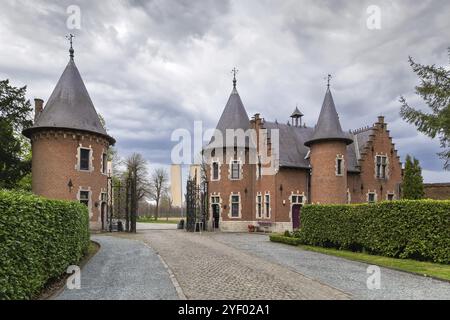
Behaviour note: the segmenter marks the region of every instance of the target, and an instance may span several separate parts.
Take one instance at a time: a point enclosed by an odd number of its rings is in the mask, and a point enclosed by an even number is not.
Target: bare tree
[[[138,204],[144,197],[149,196],[151,191],[150,186],[148,179],[148,175],[147,162],[142,155],[137,153],[134,153],[125,160],[126,170],[124,173],[124,177],[129,180],[129,185],[131,198],[130,205],[131,203],[130,217],[127,216],[126,227],[127,231],[136,232],[136,219]]]
[[[155,218],[155,220],[157,220],[159,216],[159,207],[161,199],[161,198],[166,191],[167,187],[168,177],[167,171],[163,168],[155,168],[152,174],[151,181],[152,190],[151,195],[153,199],[156,203]]]

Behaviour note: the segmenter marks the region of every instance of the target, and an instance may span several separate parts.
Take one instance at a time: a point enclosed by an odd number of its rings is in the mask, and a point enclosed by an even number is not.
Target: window
[[[262,174],[262,164],[260,159],[259,157],[258,166],[258,172],[257,177],[260,178],[261,178]]]
[[[395,195],[391,193],[389,194],[387,194],[387,200],[389,201],[393,201],[395,197]]]
[[[107,155],[108,154],[104,153],[102,155],[102,172],[103,174],[107,174],[107,161],[108,163]]]
[[[238,216],[239,218],[239,210],[240,202],[239,195],[233,195],[231,198],[231,217],[237,218]]]
[[[217,162],[213,162],[212,165],[212,180],[219,180],[219,163]]]
[[[376,201],[376,194],[372,192],[370,193],[368,193],[368,202],[371,203],[375,203]]]
[[[340,155],[338,155],[336,159],[336,175],[338,176],[342,176],[344,171],[343,164],[344,164],[344,160],[342,156]]]
[[[257,216],[258,218],[262,218],[262,197],[263,196],[259,195],[257,197]]]
[[[387,165],[387,157],[385,156],[376,156],[376,177],[380,179],[386,179]]]
[[[217,196],[212,196],[211,200],[212,204],[219,204],[220,202],[220,198]]]
[[[265,196],[265,212],[266,218],[270,218],[270,196],[271,195],[267,194]]]
[[[103,192],[101,194],[101,201],[103,202],[107,202],[107,193]]]
[[[291,203],[294,204],[303,204],[303,196],[301,195],[292,195],[291,198]]]
[[[86,171],[90,170],[90,154],[91,150],[89,149],[80,148],[80,162],[79,169],[82,170],[86,170]]]
[[[79,198],[80,203],[85,204],[88,208],[89,206],[89,191],[80,191]]]
[[[235,160],[233,160],[231,166],[231,179],[235,180],[240,179],[240,165],[239,161]]]

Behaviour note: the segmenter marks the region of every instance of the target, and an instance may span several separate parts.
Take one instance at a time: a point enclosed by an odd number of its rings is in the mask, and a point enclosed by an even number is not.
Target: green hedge
[[[364,251],[374,254],[392,257],[431,261],[446,264],[450,263],[450,201],[419,200],[415,201],[401,201],[383,202],[375,204],[347,205],[310,205],[303,207],[301,215],[302,228],[298,238],[303,244],[344,249],[355,251]]]
[[[88,248],[89,242],[89,216],[85,206],[76,202],[61,201],[44,199],[30,194],[0,190],[0,299],[30,299],[40,291],[49,279],[57,278],[64,273],[69,265],[78,263]]]
[[[301,242],[300,239],[294,237],[290,237],[282,235],[276,234],[271,234],[270,236],[270,240],[273,242],[277,242],[295,246],[297,246],[302,243]]]

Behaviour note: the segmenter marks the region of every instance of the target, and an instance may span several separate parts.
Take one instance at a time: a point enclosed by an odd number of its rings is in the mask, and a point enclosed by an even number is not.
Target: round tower
[[[32,148],[32,189],[35,194],[53,199],[81,201],[88,207],[91,228],[98,229],[104,225],[106,218],[108,163],[107,153],[109,147],[115,143],[115,139],[108,135],[101,122],[74,61],[74,51],[71,44],[69,62],[57,84],[44,109],[43,107],[44,101],[35,99],[35,118],[33,126],[24,130],[23,134],[31,140]]]
[[[328,87],[318,121],[311,138],[304,144],[310,148],[311,181],[310,200],[311,203],[331,204],[342,204],[347,202],[347,146],[353,142],[349,134],[344,133],[342,130],[329,86]]]

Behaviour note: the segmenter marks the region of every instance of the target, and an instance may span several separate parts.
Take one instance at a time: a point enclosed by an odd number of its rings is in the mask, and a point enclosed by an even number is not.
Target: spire
[[[74,35],[70,35],[66,38],[71,41],[70,60],[59,80],[45,107],[35,122],[33,126],[23,131],[25,136],[30,137],[32,132],[44,129],[66,129],[83,131],[98,134],[105,137],[111,144],[115,143],[115,139],[108,135],[102,124],[83,81],[78,69],[75,64],[73,57],[72,39]]]
[[[70,51],[69,49],[70,59],[72,60],[74,59],[74,55],[73,42],[73,38],[76,37],[72,34],[70,34],[66,36],[66,39],[69,40],[70,44]]]
[[[328,74],[327,81],[327,88],[329,91],[330,87],[330,82],[332,78],[332,75],[330,74]]]
[[[292,118],[292,125],[299,126],[301,126],[301,119],[304,115],[300,111],[298,108],[298,106],[297,105],[294,111],[290,117]]]
[[[310,140],[305,142],[305,145],[309,147],[309,146],[315,142],[323,141],[328,140],[338,140],[343,141],[347,144],[351,144],[353,141],[350,136],[350,135],[343,132],[341,126],[332,95],[328,83],[327,89],[318,121],[315,127],[314,132]],[[332,79],[330,75],[329,80]]]
[[[237,93],[237,91],[236,87],[237,81],[236,76],[239,71],[238,68],[237,70],[235,66],[232,71],[233,77],[233,92]]]

